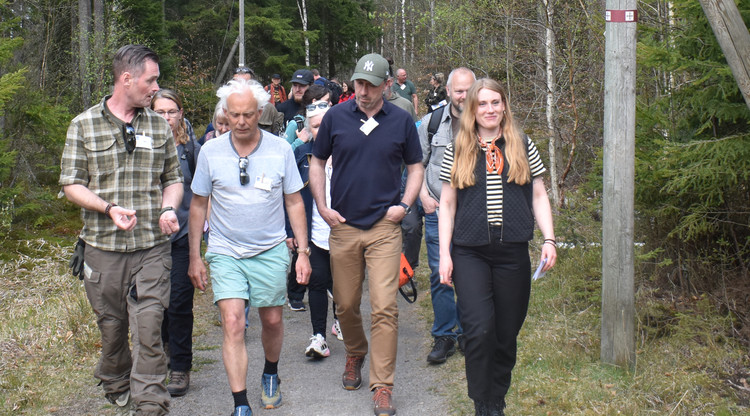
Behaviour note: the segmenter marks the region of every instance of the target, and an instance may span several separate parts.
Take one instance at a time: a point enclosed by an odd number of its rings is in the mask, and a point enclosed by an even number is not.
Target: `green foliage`
[[[651,250],[653,267],[643,271],[663,276],[684,276],[678,285],[690,284],[690,289],[712,290],[720,280],[716,278],[718,274],[734,277],[747,277],[750,254],[750,111],[745,103],[698,2],[680,0],[673,3],[674,25],[668,26],[663,16],[647,16],[641,28],[638,49],[640,89],[637,118],[636,201],[639,231],[646,238],[647,248]],[[750,10],[750,0],[740,0],[739,10]]]

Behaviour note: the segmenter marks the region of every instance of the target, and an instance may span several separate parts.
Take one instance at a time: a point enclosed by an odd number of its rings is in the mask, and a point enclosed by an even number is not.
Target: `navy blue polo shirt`
[[[333,156],[333,169],[331,181],[331,208],[339,212],[346,220],[347,224],[360,229],[369,229],[386,214],[388,208],[400,202],[401,177],[402,163],[409,164],[421,163],[422,153],[416,126],[409,113],[384,100],[383,108],[373,117],[379,124],[367,135],[359,129],[367,121],[367,117],[358,107],[355,100],[350,100],[332,107],[324,116],[317,136],[313,146],[313,156],[326,161],[329,156]]]

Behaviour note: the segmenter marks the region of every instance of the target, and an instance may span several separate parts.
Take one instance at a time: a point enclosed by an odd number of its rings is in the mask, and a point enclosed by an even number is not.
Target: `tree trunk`
[[[310,68],[310,47],[309,40],[307,32],[308,24],[308,17],[305,0],[297,0],[298,9],[300,14],[301,19],[303,28],[303,33],[305,48],[305,63],[306,67]]]
[[[555,102],[556,80],[554,71],[555,65],[555,34],[553,30],[552,23],[554,12],[553,0],[543,0],[545,17],[545,31],[546,79],[546,118],[547,126],[549,159],[551,183],[552,198],[554,206],[560,206],[560,193],[558,180],[558,167],[557,150],[558,146],[554,123],[555,117]]]
[[[405,5],[405,0],[401,0],[401,25],[402,55],[402,59],[401,66],[404,66],[406,63],[406,48],[407,44],[406,33],[406,28]]]
[[[78,32],[79,40],[79,54],[78,58],[81,96],[83,108],[88,108],[91,103],[91,97],[90,86],[88,80],[88,59],[90,51],[89,38],[91,30],[91,9],[90,0],[78,0],[78,24],[79,28]]]

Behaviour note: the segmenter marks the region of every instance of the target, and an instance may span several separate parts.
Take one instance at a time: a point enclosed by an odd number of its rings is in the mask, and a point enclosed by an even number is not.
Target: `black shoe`
[[[455,346],[455,342],[453,338],[449,336],[442,336],[435,339],[435,342],[431,352],[430,353],[427,358],[428,363],[439,364],[444,363],[448,357],[454,354],[456,350]]]
[[[292,311],[305,311],[306,309],[305,304],[300,300],[295,300],[289,299],[288,305]]]
[[[462,334],[461,334],[457,336],[457,343],[458,351],[462,353],[462,354],[465,353],[465,348],[466,340],[464,335]]]

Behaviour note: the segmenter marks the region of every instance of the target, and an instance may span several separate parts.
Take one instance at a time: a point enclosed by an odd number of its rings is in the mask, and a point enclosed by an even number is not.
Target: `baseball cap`
[[[282,77],[278,74],[273,74],[271,78],[274,79],[279,79]]]
[[[304,69],[299,70],[295,71],[290,82],[304,85],[308,85],[314,83],[314,78],[312,72],[308,70]]]
[[[375,53],[371,53],[360,58],[356,65],[354,72],[351,78],[352,81],[359,79],[365,80],[378,87],[389,75],[389,65],[386,59],[379,54]]]

